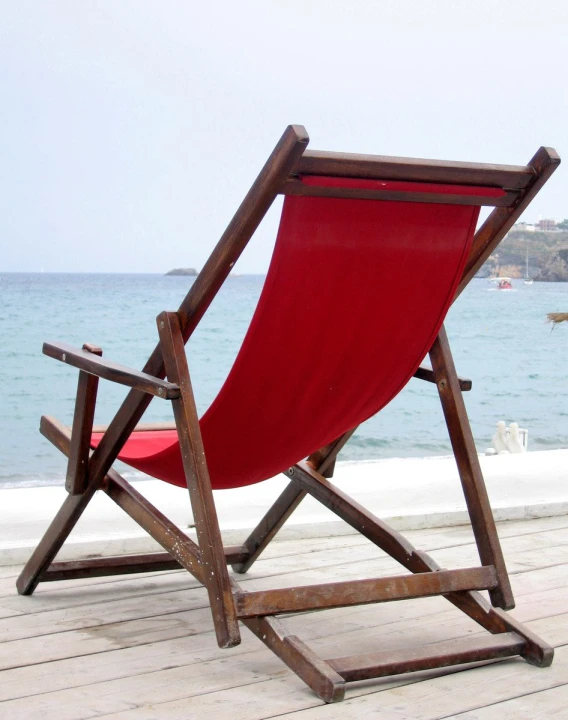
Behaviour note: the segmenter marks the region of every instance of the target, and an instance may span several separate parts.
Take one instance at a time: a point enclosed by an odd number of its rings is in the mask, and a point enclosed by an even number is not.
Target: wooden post
[[[71,439],[71,443],[66,476],[66,490],[72,495],[82,494],[86,490],[88,479],[88,464],[90,452],[90,445],[95,409],[99,378],[81,370],[79,375]],[[88,344],[84,344],[82,349],[102,357],[102,348]]]
[[[180,387],[180,398],[172,400],[183,464],[193,512],[203,568],[204,583],[208,592],[219,647],[230,647],[240,643],[240,636],[232,592],[213,496],[189,372],[178,314],[163,312],[158,317],[158,330],[168,379]]]
[[[481,561],[485,565],[495,565],[499,583],[498,587],[489,592],[493,604],[504,609],[512,609],[515,604],[490,505],[474,441],[445,330],[443,326],[430,351],[430,356],[439,394],[469,513]]]

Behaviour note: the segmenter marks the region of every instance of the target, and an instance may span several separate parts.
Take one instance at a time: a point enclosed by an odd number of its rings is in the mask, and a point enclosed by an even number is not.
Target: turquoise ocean
[[[175,310],[190,286],[192,278],[155,275],[100,274],[0,273],[0,488],[61,484],[65,474],[65,459],[38,431],[40,415],[49,414],[71,424],[78,371],[41,354],[43,340],[59,340],[80,346],[87,341],[102,346],[106,358],[140,370],[157,341],[155,318],[161,310]],[[568,284],[515,282],[513,291],[500,291],[485,280],[475,279],[450,310],[446,324],[458,373],[473,380],[473,389],[465,398],[478,451],[489,447],[497,420],[516,421],[529,432],[529,451],[568,447],[568,324],[553,328],[545,322],[547,312],[568,312]],[[360,461],[392,457],[448,455],[450,446],[435,386],[413,378],[401,394],[386,408],[360,428],[340,456],[340,460]],[[200,414],[208,407],[225,379],[245,333],[264,281],[264,276],[246,275],[229,278],[188,345],[188,357]],[[127,391],[102,380],[95,423],[108,422]],[[155,399],[144,417],[148,420],[172,420],[171,404]],[[130,478],[143,477],[129,469],[125,474]]]

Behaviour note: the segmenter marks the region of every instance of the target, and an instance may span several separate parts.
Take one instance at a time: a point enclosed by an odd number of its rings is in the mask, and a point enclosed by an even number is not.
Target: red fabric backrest
[[[273,257],[259,303],[239,354],[219,394],[200,422],[213,488],[227,488],[250,484],[272,477],[375,414],[400,392],[418,367],[435,338],[453,298],[469,252],[479,210],[477,206],[295,196],[285,198]],[[142,470],[174,484],[186,484],[175,433],[136,433],[119,457]],[[410,183],[311,177],[304,179],[305,183],[455,194],[466,194],[468,188]],[[476,187],[471,192],[496,196],[503,191]]]

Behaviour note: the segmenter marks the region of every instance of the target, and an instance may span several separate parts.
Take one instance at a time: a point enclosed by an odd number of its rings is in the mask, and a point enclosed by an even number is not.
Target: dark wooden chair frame
[[[445,331],[441,330],[430,351],[432,368],[420,367],[415,376],[437,385],[481,561],[480,567],[446,570],[333,485],[330,480],[338,453],[352,435],[354,429],[286,471],[291,481],[242,546],[223,547],[219,528],[184,347],[186,343],[259,224],[278,194],[311,194],[348,197],[376,198],[375,190],[307,187],[298,180],[301,173],[499,187],[506,191],[500,198],[412,193],[381,192],[379,198],[391,200],[471,203],[495,206],[476,234],[456,296],[462,291],[560,163],[555,151],[541,147],[527,166],[499,166],[305,151],[309,139],[303,126],[288,127],[176,313],[164,312],[157,317],[159,342],[141,373],[102,359],[102,349],[86,344],[81,350],[59,343],[45,343],[44,353],[80,369],[72,429],[47,416],[42,417],[40,431],[68,457],[66,488],[69,494],[18,579],[17,587],[20,594],[32,594],[39,582],[92,576],[185,568],[207,589],[219,647],[230,647],[240,643],[239,619],[327,702],[342,700],[346,682],[488,659],[519,655],[540,668],[551,664],[554,650],[503,611],[515,606],[462,395],[472,384],[457,377]],[[407,575],[252,592],[243,591],[228,573],[227,564],[237,573],[246,573],[307,493],[317,499],[411,572]],[[281,625],[278,614],[428,596],[440,594],[491,633],[487,636],[428,645],[424,647],[323,660]],[[111,468],[125,441],[138,425],[153,396],[172,401],[198,540],[193,542]],[[167,552],[54,563],[55,556],[97,490],[102,490],[156,540]],[[131,387],[96,451],[89,449],[99,377]],[[489,590],[491,606],[478,591]]]

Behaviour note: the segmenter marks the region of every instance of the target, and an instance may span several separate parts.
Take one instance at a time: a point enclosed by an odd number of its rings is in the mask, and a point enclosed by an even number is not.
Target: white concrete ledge
[[[398,529],[415,529],[466,524],[468,518],[454,460],[450,457],[396,459],[338,464],[333,482],[376,515]],[[480,458],[496,520],[514,520],[568,514],[568,450],[552,450],[513,455]],[[27,560],[66,496],[62,486],[1,490],[0,565],[21,564]],[[98,492],[60,553],[59,559],[75,559],[81,557],[155,551],[160,547],[102,493]],[[286,485],[285,475],[257,485],[236,490],[216,491],[215,496],[221,526],[226,544],[240,543]],[[325,536],[355,532],[309,496],[302,503],[283,528],[279,537],[288,538]],[[180,527],[191,533],[192,517],[187,492],[158,481],[135,482],[137,489]]]

